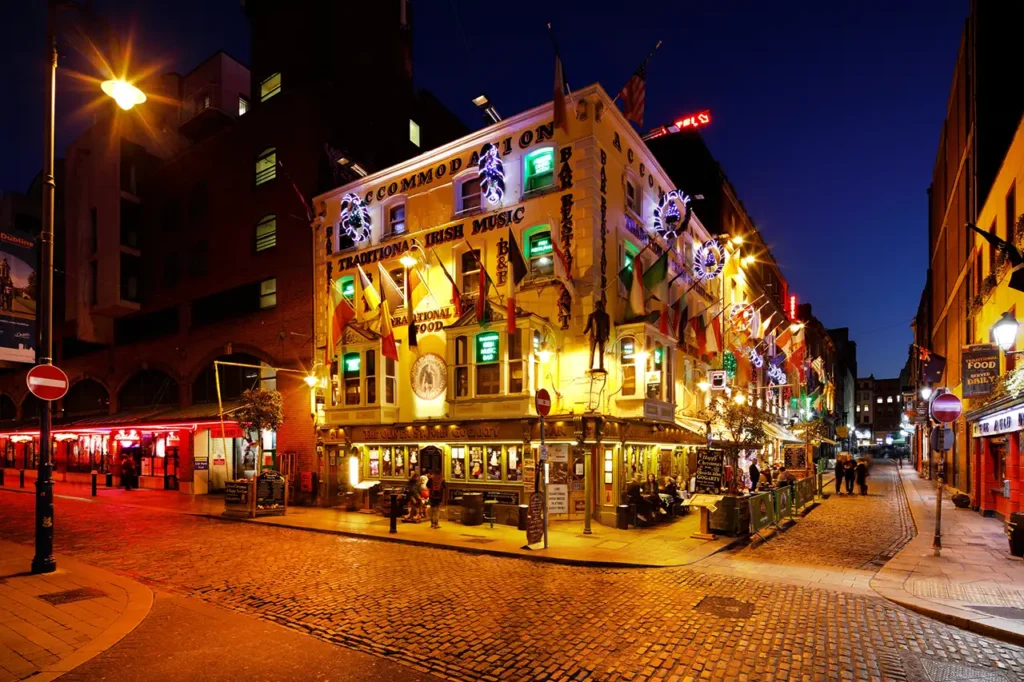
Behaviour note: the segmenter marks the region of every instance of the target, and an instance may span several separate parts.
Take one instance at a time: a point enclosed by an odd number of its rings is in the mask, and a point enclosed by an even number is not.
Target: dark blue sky
[[[600,82],[613,96],[659,38],[665,43],[649,64],[645,128],[709,107],[714,119],[705,136],[771,247],[793,290],[827,326],[848,326],[858,346],[861,375],[895,376],[902,367],[926,267],[926,190],[929,183],[963,21],[968,9],[966,0],[913,0],[765,3],[740,2],[678,3],[525,0],[503,5],[475,0],[420,0],[415,3],[416,78],[474,126],[480,120],[469,99],[486,90],[502,114],[511,115],[551,97],[553,58],[544,24],[554,23],[571,87]],[[173,3],[95,1],[96,11],[134,29],[139,52],[183,73],[221,47],[245,61],[248,56],[247,27],[238,0],[178,0]],[[0,170],[0,187],[23,190],[40,167],[43,94],[39,56],[44,28],[43,2],[29,2],[0,13],[0,44],[8,76],[6,105],[0,112],[0,127],[6,139]],[[60,78],[59,117],[78,105],[69,82]],[[84,122],[61,125],[59,151]]]

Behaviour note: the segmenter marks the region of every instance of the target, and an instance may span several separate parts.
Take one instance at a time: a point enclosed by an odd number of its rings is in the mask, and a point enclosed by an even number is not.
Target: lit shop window
[[[500,391],[500,336],[498,332],[488,332],[479,334],[475,338],[476,386],[476,395],[497,395]]]
[[[527,244],[527,257],[529,261],[531,274],[535,276],[545,276],[552,275],[554,271],[553,256],[553,250],[550,229],[535,232],[528,237]]]
[[[544,148],[532,152],[526,155],[524,161],[524,192],[531,192],[554,186],[554,168],[555,164],[553,148]]]
[[[281,92],[282,82],[281,73],[274,73],[262,81],[260,87],[260,92],[261,102],[264,102]]]
[[[275,148],[268,148],[259,154],[256,161],[256,170],[255,181],[257,186],[264,184],[268,182],[276,177],[276,168],[277,164]]]
[[[636,388],[635,341],[633,337],[627,336],[622,339],[620,343],[620,364],[623,376],[622,382],[622,395],[627,396],[635,395]]]
[[[268,250],[276,246],[276,214],[268,214],[261,219],[257,224],[255,232],[255,248],[257,252]]]
[[[259,305],[261,309],[265,309],[275,307],[277,303],[277,299],[276,278],[271,278],[260,282],[260,298]]]
[[[466,476],[466,446],[452,446],[451,451],[450,479],[465,480]]]
[[[468,338],[465,336],[460,336],[455,339],[455,378],[456,388],[455,393],[456,397],[469,397],[468,383],[469,379],[468,354]]]
[[[415,146],[419,147],[421,146],[420,135],[420,126],[414,121],[411,118],[409,121],[409,139]]]
[[[479,209],[482,204],[481,184],[479,178],[474,176],[466,179],[458,184],[458,213]]]
[[[238,115],[241,116],[246,114],[248,110],[249,106],[249,102],[245,98],[240,96],[238,104]]]

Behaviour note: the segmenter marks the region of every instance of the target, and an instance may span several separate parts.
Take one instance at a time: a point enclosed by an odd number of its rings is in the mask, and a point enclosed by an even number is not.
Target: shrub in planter
[[[956,508],[960,509],[964,509],[970,507],[970,496],[964,493],[959,493],[951,497],[952,501]]]

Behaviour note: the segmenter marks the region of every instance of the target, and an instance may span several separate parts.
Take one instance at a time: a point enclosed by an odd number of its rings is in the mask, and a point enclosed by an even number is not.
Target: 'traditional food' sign
[[[970,398],[984,397],[992,394],[999,377],[999,350],[994,344],[977,344],[964,347],[962,351],[962,363],[963,397]]]

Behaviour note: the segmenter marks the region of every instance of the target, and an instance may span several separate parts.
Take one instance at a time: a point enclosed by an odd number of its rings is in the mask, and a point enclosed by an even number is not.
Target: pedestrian
[[[760,478],[760,471],[757,465],[757,460],[753,459],[750,464],[748,471],[748,473],[750,480],[750,492],[756,492]]]
[[[897,458],[898,468],[902,469],[903,465],[903,462],[904,454],[902,450],[898,450],[900,451],[897,451]]]
[[[134,459],[130,456],[125,456],[121,462],[121,482],[124,486],[126,491],[130,491],[136,485]]]
[[[844,464],[845,456],[841,455],[836,458],[834,467],[835,479],[835,490],[837,495],[842,495],[842,486],[844,479]]]
[[[764,481],[766,488],[771,488],[773,483],[773,476],[771,467],[767,467],[760,473]]]
[[[847,494],[853,494],[855,474],[855,466],[852,458],[844,460],[844,478]]]
[[[427,520],[427,508],[429,500],[429,479],[428,475],[422,475],[419,479],[420,483],[418,492],[420,497],[419,504],[419,520]]]
[[[406,494],[407,514],[402,520],[406,522],[418,522],[417,513],[420,502],[419,485],[419,477],[416,473],[412,473],[407,483],[405,492]]]
[[[436,529],[440,528],[439,521],[440,508],[444,497],[445,484],[442,475],[438,470],[431,474],[430,480],[429,501],[431,528]]]
[[[866,496],[868,493],[867,485],[868,467],[866,462],[862,457],[857,463],[855,470],[856,481],[860,490],[860,494]]]

